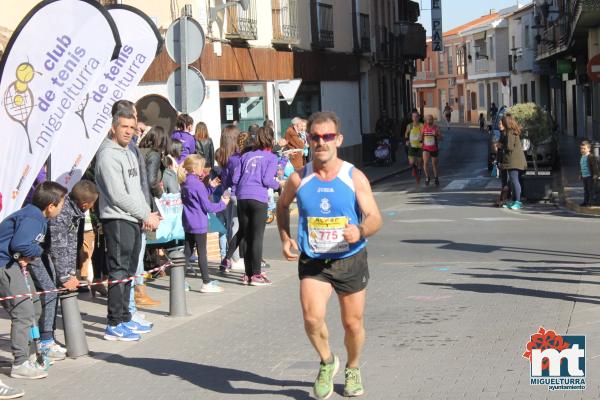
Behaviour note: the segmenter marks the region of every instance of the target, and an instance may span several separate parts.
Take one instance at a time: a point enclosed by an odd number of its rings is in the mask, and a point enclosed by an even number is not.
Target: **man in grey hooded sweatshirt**
[[[107,264],[110,280],[126,279],[135,274],[141,247],[141,228],[156,229],[160,221],[159,213],[152,213],[141,188],[139,164],[135,154],[128,148],[137,127],[137,122],[132,110],[118,110],[113,117],[110,136],[103,141],[96,155],[96,182],[100,194],[99,201],[100,216],[105,237],[107,253]],[[131,281],[109,285],[108,298],[108,322],[104,337],[107,340],[135,341],[140,339],[139,333],[144,333],[146,328],[131,320],[131,314],[128,309],[129,303]]]

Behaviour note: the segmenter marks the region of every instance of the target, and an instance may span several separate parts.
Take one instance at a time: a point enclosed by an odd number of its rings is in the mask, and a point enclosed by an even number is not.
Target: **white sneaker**
[[[7,399],[12,399],[22,397],[25,393],[25,391],[21,389],[13,388],[7,385],[0,381],[0,400]]]
[[[207,283],[203,283],[200,289],[201,294],[202,293],[220,293],[224,291],[223,287],[218,286],[218,281],[214,280]]]
[[[10,377],[18,379],[40,379],[48,377],[48,373],[39,368],[29,360],[28,360],[18,366],[14,365],[12,367]]]
[[[152,328],[154,324],[148,321],[144,318],[146,316],[142,316],[141,313],[137,312],[133,314],[131,320],[143,326],[146,326]]]
[[[64,347],[55,342],[49,346],[52,350],[57,352],[61,352],[65,354],[67,353],[67,349]]]
[[[231,270],[236,271],[245,271],[245,267],[243,258],[241,258],[237,261],[232,261],[231,266]]]

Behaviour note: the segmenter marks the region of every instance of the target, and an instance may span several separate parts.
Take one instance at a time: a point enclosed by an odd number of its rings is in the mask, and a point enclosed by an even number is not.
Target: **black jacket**
[[[64,206],[57,218],[49,220],[48,225],[47,246],[49,255],[55,269],[57,279],[62,283],[66,282],[70,277],[76,275],[78,248],[78,239],[79,227],[85,217],[84,213],[69,195],[65,198]]]
[[[158,151],[148,148],[141,148],[140,151],[143,156],[145,163],[146,169],[146,173],[150,194],[154,197],[159,198],[162,196],[163,190],[161,186],[162,175],[161,166],[162,168],[161,155]]]
[[[206,161],[205,168],[213,168],[214,166],[215,154],[213,142],[211,138],[207,138],[200,141],[196,140],[196,153],[204,157]]]

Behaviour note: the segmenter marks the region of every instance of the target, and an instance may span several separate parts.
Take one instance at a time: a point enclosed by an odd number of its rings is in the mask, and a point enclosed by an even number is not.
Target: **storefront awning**
[[[487,31],[482,31],[484,32],[481,32],[473,34],[473,40],[484,40],[486,39],[486,35]]]

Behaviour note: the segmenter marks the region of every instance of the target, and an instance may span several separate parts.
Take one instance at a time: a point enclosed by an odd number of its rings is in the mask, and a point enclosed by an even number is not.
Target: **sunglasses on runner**
[[[318,143],[321,138],[324,142],[330,142],[336,139],[337,133],[326,133],[321,135],[313,134],[308,134],[308,138],[312,141]]]

